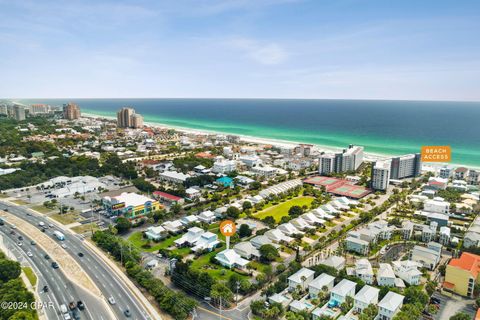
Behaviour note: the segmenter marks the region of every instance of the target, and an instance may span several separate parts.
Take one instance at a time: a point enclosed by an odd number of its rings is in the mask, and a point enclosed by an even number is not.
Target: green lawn
[[[79,234],[84,234],[82,233],[90,232],[93,228],[93,231],[95,231],[99,229],[96,223],[88,223],[86,224],[85,224],[71,228],[71,230]]]
[[[22,269],[29,281],[32,286],[35,286],[37,282],[37,277],[36,275],[30,267],[22,267]]]
[[[301,207],[304,205],[310,206],[311,203],[314,199],[314,197],[306,196],[300,196],[274,206],[270,207],[259,212],[254,215],[257,219],[262,219],[268,216],[272,216],[276,222],[279,222],[283,216],[288,216],[288,211],[291,207],[296,205]]]
[[[175,240],[180,238],[183,235],[178,235],[172,236],[157,243],[153,241],[150,242],[151,246],[150,248],[146,248],[142,247],[147,243],[147,240],[143,238],[143,236],[142,232],[138,231],[134,233],[128,238],[129,243],[130,242],[140,250],[146,252],[154,252],[159,250],[160,249],[166,249],[173,245]]]
[[[78,213],[73,213],[57,214],[59,213],[51,215],[50,216],[51,218],[65,225],[72,224],[70,223],[78,222],[84,220],[83,216],[82,218]]]
[[[17,200],[13,200],[12,202],[18,205],[25,205],[29,204],[29,203],[23,200],[19,200],[21,199]]]
[[[37,205],[30,208],[33,210],[39,212],[43,214],[46,214],[54,210],[55,209],[50,209],[42,205]]]

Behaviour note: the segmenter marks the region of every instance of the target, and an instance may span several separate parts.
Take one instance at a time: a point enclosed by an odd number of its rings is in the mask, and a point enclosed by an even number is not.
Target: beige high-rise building
[[[68,103],[63,105],[63,117],[68,120],[73,120],[78,119],[81,117],[81,113],[80,108],[77,104],[70,102]]]
[[[25,109],[23,106],[15,105],[13,108],[13,113],[14,119],[18,121],[21,121],[25,120],[26,116],[25,115]]]
[[[128,107],[124,107],[117,112],[117,126],[120,128],[142,128],[143,126],[143,118],[140,114],[136,114],[135,109]]]
[[[143,117],[139,114],[135,114],[131,116],[131,127],[139,129],[139,128],[143,128]]]

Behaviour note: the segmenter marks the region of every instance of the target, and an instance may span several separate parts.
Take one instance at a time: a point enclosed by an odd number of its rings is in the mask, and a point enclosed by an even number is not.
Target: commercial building
[[[25,112],[25,108],[22,106],[18,105],[14,105],[13,108],[13,115],[14,119],[18,121],[22,121],[25,120],[26,117]]]
[[[158,201],[139,194],[125,192],[120,195],[113,197],[107,196],[102,199],[103,206],[110,214],[118,216],[124,216],[129,219],[132,220],[143,218],[147,214],[159,210],[161,206]]]
[[[63,117],[68,120],[75,120],[80,118],[81,117],[81,113],[80,108],[77,104],[70,102],[68,103],[63,105]]]
[[[450,261],[446,268],[444,287],[445,290],[451,291],[460,295],[468,297],[473,297],[475,284],[479,284],[480,283],[478,275],[480,270],[480,256],[465,252],[459,258],[455,258]]]
[[[371,178],[371,188],[375,190],[379,190],[383,191],[387,190],[389,183],[391,172],[390,173],[391,167],[391,160],[380,160],[382,161],[377,161],[373,163],[372,167]]]
[[[323,175],[327,175],[332,173],[336,173],[356,171],[360,166],[363,162],[364,148],[360,146],[351,145],[346,149],[345,149],[340,153],[322,153],[319,158],[319,174]]]

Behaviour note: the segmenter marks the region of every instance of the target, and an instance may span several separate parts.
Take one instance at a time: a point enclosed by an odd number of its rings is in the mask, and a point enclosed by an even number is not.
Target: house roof
[[[298,283],[304,282],[302,280],[302,277],[308,278],[314,275],[315,272],[314,271],[307,268],[303,268],[301,269],[289,277],[288,280],[291,281]]]
[[[385,296],[379,303],[378,306],[382,308],[384,308],[391,311],[395,311],[403,302],[404,296],[393,292],[389,291]]]
[[[452,259],[451,260],[449,264],[449,266],[451,266],[459,268],[467,271],[471,273],[474,278],[477,278],[477,276],[480,270],[480,256],[471,253],[463,252],[460,258]]]
[[[340,296],[346,296],[348,292],[349,292],[353,289],[354,290],[356,286],[356,283],[346,279],[344,279],[334,287],[331,291],[331,292],[336,294]]]
[[[165,192],[160,191],[156,191],[152,193],[154,194],[152,195],[168,199],[174,201],[178,201],[182,199],[183,198],[173,195],[169,194]]]
[[[372,303],[375,299],[378,299],[378,295],[380,290],[371,286],[367,285],[366,285],[355,295],[354,299],[365,303],[368,304]]]
[[[332,276],[326,273],[322,273],[322,274],[315,278],[309,285],[309,287],[312,287],[321,290],[323,286],[326,286],[334,281],[335,277]]]
[[[393,269],[391,265],[387,263],[380,263],[379,266],[378,274],[377,275],[378,277],[391,278],[395,278],[395,275]]]

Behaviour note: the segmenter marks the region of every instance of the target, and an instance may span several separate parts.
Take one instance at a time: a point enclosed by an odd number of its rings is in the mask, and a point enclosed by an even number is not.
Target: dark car
[[[79,310],[84,310],[85,308],[85,307],[84,303],[80,300],[78,301],[77,302],[77,306]]]
[[[31,240],[30,244],[32,245],[36,245],[36,242],[33,240]]]
[[[52,262],[51,266],[53,267],[51,268],[58,269],[59,267],[58,263],[54,262]]]
[[[41,231],[44,232],[47,230],[44,228],[43,227]]]
[[[82,319],[81,318],[79,313],[77,309],[73,309],[72,311],[73,319],[78,320]]]
[[[45,292],[49,292],[47,291],[49,290],[47,285],[46,284],[43,288],[44,293]]]
[[[433,297],[430,298],[432,299],[430,299],[432,303],[436,304],[440,304],[441,302],[441,300],[437,298]]]
[[[79,257],[83,257],[85,255],[81,252],[79,252],[78,255]]]
[[[74,303],[73,301],[69,303],[69,307],[71,311],[72,310],[76,308],[76,306],[75,301]]]
[[[127,317],[131,317],[131,313],[129,309],[127,309],[124,311],[124,315]]]
[[[18,240],[22,241],[23,240],[23,236],[18,236]]]
[[[11,236],[12,235],[15,235],[15,231],[11,230],[13,231],[10,231]]]
[[[48,260],[50,259],[50,256],[47,254],[43,257]]]

